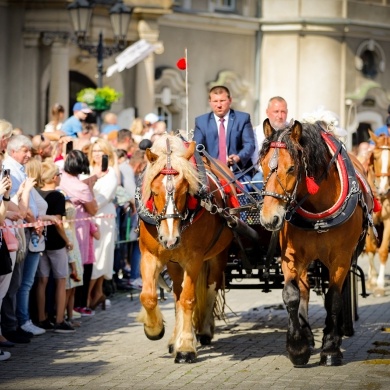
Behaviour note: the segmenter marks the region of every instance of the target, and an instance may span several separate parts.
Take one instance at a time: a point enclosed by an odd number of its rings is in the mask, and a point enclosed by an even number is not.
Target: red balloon
[[[181,70],[185,70],[187,66],[186,59],[184,58],[182,58],[178,60],[176,66],[177,64],[177,67]]]

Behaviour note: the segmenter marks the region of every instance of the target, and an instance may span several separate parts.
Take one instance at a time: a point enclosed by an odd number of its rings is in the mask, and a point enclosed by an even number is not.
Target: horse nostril
[[[278,225],[279,221],[279,217],[278,216],[274,216],[273,221],[273,225],[276,226]]]

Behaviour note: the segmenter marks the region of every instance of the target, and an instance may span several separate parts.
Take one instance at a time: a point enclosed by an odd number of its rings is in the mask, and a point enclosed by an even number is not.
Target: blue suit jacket
[[[255,149],[255,141],[253,127],[251,123],[249,114],[231,109],[229,115],[228,125],[226,138],[228,155],[235,154],[240,157],[240,161],[237,165],[242,169],[246,169],[252,165],[251,158]],[[195,122],[194,139],[197,144],[203,144],[206,150],[212,157],[217,158],[219,153],[218,142],[218,130],[213,111],[195,118]]]

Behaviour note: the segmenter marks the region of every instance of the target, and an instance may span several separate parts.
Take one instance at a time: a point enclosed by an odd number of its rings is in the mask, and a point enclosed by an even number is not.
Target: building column
[[[23,107],[23,115],[20,119],[19,125],[26,134],[35,134],[44,130],[39,128],[39,110],[36,108],[40,106],[39,97],[39,55],[40,33],[34,32],[24,32],[23,37],[24,44],[22,70],[22,75],[29,75],[20,83],[21,95],[20,107]]]
[[[145,59],[137,64],[136,73],[136,106],[138,110],[138,116],[142,118],[148,113],[154,112],[155,102],[154,76],[155,70],[154,53],[152,53]],[[152,44],[157,44],[159,35],[158,25],[155,20],[141,20],[138,24],[138,31],[140,39],[144,39]]]
[[[69,47],[67,42],[61,41],[54,41],[51,46],[51,57],[50,74],[49,97],[49,103],[48,110],[50,111],[51,107],[56,103],[63,105],[67,113],[69,113],[69,109],[68,105],[69,99]]]

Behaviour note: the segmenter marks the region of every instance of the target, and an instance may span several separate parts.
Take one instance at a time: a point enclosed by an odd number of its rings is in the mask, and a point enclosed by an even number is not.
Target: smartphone
[[[73,150],[73,141],[69,141],[68,143],[67,141],[66,148],[66,154],[67,154],[71,151]]]
[[[108,168],[108,155],[103,155],[102,158],[102,164],[101,168],[102,172],[106,172]]]
[[[1,174],[1,178],[6,177],[10,175],[10,169],[5,169],[3,170],[2,170]]]

